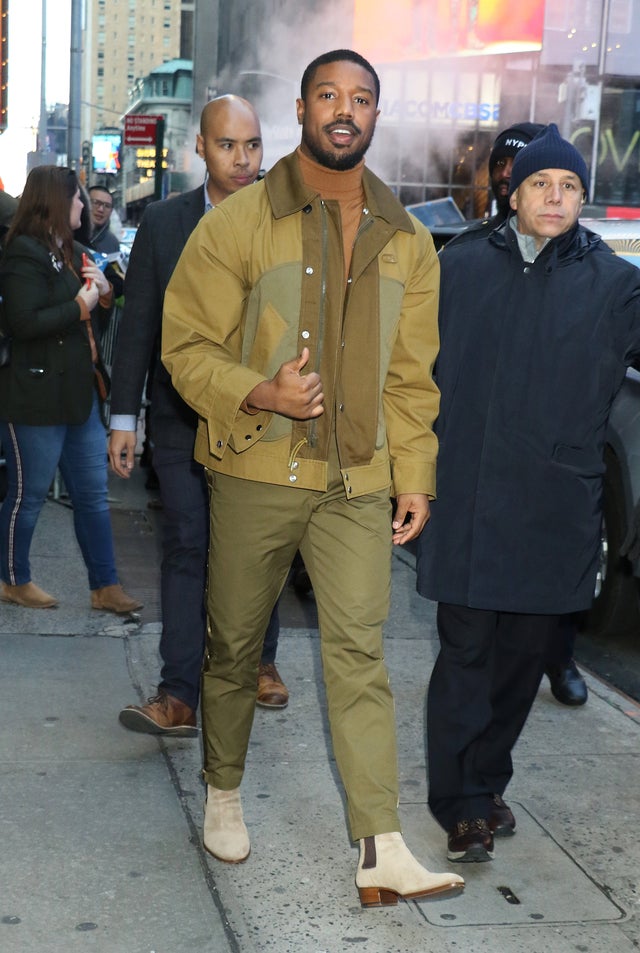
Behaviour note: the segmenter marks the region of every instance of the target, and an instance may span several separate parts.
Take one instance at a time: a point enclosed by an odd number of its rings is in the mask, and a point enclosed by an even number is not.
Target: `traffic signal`
[[[8,0],[0,0],[0,133],[7,128],[8,84]]]
[[[82,146],[82,163],[84,167],[88,169],[91,167],[92,155],[92,147],[90,141],[83,141]]]

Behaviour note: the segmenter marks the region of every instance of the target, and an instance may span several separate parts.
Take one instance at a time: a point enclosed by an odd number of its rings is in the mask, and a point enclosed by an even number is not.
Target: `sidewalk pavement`
[[[146,601],[138,619],[91,611],[84,568],[73,535],[71,510],[61,502],[47,501],[33,543],[34,580],[61,598],[58,610],[28,610],[0,604],[0,649],[2,657],[0,768],[0,950],[7,953],[210,953],[270,951],[281,953],[487,953],[630,953],[640,945],[640,843],[636,838],[640,813],[640,707],[587,673],[590,697],[585,707],[572,710],[555,703],[545,681],[515,754],[515,776],[507,795],[519,823],[516,837],[497,841],[493,863],[454,866],[468,881],[462,896],[361,910],[354,881],[358,850],[348,840],[343,799],[329,743],[313,598],[286,591],[278,665],[292,695],[286,711],[257,710],[243,788],[244,814],[253,840],[250,858],[242,865],[225,865],[206,855],[201,845],[203,791],[200,742],[186,739],[163,740],[126,731],[116,720],[120,707],[153,694],[158,676],[158,513],[148,508],[142,473],[136,470],[130,483],[113,480],[111,489],[119,568],[125,588]],[[393,558],[393,604],[387,631],[387,659],[397,708],[403,824],[410,849],[432,870],[447,870],[444,835],[428,813],[423,725],[425,688],[436,649],[434,607],[416,595],[413,556],[401,550]]]

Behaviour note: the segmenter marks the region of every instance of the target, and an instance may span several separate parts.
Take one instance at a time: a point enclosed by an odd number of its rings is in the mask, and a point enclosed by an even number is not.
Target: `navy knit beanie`
[[[586,196],[589,184],[586,163],[576,148],[560,136],[556,123],[550,123],[524,148],[519,151],[514,160],[511,173],[509,195],[513,193],[523,181],[531,175],[544,169],[561,169],[575,173],[580,179]]]
[[[499,133],[494,142],[489,159],[489,174],[491,175],[498,160],[504,157],[515,157],[519,151],[531,141],[545,126],[539,123],[523,122],[506,129]]]

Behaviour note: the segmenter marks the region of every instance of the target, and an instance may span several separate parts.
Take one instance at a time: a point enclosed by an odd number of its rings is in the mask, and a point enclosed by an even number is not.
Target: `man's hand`
[[[393,532],[392,541],[395,545],[402,545],[415,538],[419,535],[426,524],[430,516],[429,498],[426,494],[399,494],[396,499],[396,509],[392,525]],[[410,520],[404,522],[408,515]]]
[[[324,395],[319,374],[315,372],[301,374],[309,359],[310,354],[309,349],[305,347],[299,356],[290,361],[283,363],[273,378],[260,383],[250,392],[245,401],[249,409],[253,409],[274,412],[293,419],[304,420],[320,416],[324,411]]]
[[[118,476],[125,478],[129,478],[134,466],[134,456],[136,444],[136,433],[131,431],[119,430],[112,430],[110,436],[108,446],[108,455],[111,467]]]

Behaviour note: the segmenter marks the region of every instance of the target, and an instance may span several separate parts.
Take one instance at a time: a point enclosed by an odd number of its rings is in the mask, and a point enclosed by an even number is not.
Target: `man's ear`
[[[512,210],[517,210],[517,199],[518,189],[516,189],[509,198],[509,204]]]
[[[305,104],[303,99],[299,98],[296,101],[296,111],[298,124],[302,126],[305,110]]]

